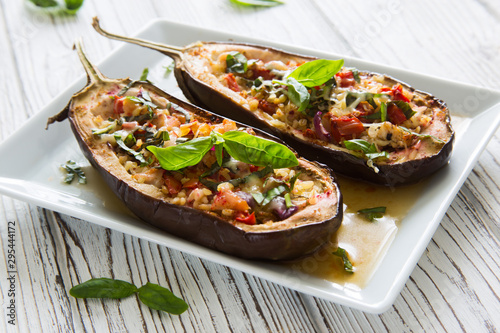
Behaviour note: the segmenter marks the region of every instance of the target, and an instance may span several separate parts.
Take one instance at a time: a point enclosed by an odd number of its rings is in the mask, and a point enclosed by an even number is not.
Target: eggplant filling
[[[229,145],[219,144],[224,141],[228,143],[240,140],[241,144],[250,146],[267,142],[266,150],[278,149],[277,155],[297,161],[294,154],[285,146],[257,137],[251,128],[238,128],[235,122],[225,119],[221,122],[211,123],[191,112],[169,101],[165,98],[149,92],[141,88],[134,87],[127,90],[123,89],[103,96],[104,101],[93,112],[93,123],[98,126],[91,131],[97,139],[112,146],[121,164],[136,182],[153,185],[160,189],[164,199],[172,204],[190,207],[214,214],[228,221],[252,225],[272,223],[286,219],[308,206],[313,205],[330,190],[325,185],[326,179],[322,179],[296,162],[294,167],[274,167],[270,164],[262,163],[249,164],[236,159]]]
[[[208,47],[201,46],[187,51],[190,61],[202,58],[204,66],[199,63],[197,78],[213,86],[215,81],[225,94],[275,128],[288,132],[299,138],[310,141],[320,145],[342,150],[366,160],[368,165],[378,172],[375,163],[380,165],[398,163],[435,154],[450,140],[450,132],[446,127],[447,111],[442,105],[428,95],[419,92],[384,75],[360,72],[356,69],[343,67],[343,60],[338,60],[340,66],[318,85],[304,84],[308,80],[302,76],[302,81],[293,79],[307,72],[313,76],[320,72],[326,72],[323,67],[325,62],[336,62],[328,60],[306,61],[294,58],[278,60],[272,59],[267,52],[258,53],[250,48],[233,49]],[[293,75],[305,65],[312,66],[300,74]],[[206,71],[198,71],[203,67]],[[312,65],[316,62],[316,68]]]

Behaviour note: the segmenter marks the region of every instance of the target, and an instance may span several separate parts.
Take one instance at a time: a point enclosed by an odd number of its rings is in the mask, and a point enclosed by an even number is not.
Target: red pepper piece
[[[225,79],[229,88],[234,91],[237,92],[241,91],[240,90],[240,88],[233,73],[228,73],[225,77]]]
[[[276,104],[268,102],[265,100],[261,99],[260,101],[259,99],[259,108],[265,112],[271,115],[272,115],[276,112],[277,106]]]
[[[396,84],[392,89],[393,100],[398,101],[396,100],[400,100],[406,102],[410,102],[410,100],[404,95],[401,84]]]
[[[169,190],[169,194],[174,195],[178,194],[182,189],[182,183],[178,180],[173,177],[174,176],[169,175],[165,175],[164,177],[165,187],[166,185],[168,192]]]
[[[114,96],[114,113],[116,114],[120,114],[124,112],[123,107],[124,97],[122,97]]]
[[[353,86],[356,84],[352,71],[348,71],[346,72],[340,72],[335,75],[336,77],[336,81],[339,87],[344,87],[342,88]]]
[[[234,219],[237,221],[250,225],[255,225],[256,223],[255,213],[253,211],[252,213],[248,215],[248,213],[242,213]]]

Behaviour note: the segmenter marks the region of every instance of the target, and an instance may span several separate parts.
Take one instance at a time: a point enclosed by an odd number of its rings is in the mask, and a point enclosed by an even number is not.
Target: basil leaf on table
[[[188,307],[187,303],[183,300],[177,297],[169,290],[156,284],[151,283],[147,282],[144,286],[140,287],[138,290],[139,299],[145,304],[149,307],[156,310],[164,311],[169,313],[178,315],[186,311]]]
[[[267,7],[271,7],[279,5],[284,4],[284,2],[279,0],[229,0],[233,3],[238,5],[247,6]]]
[[[118,299],[127,297],[133,294],[138,290],[136,286],[130,283],[125,281],[106,278],[95,278],[75,286],[69,290],[71,296],[78,298],[107,298]]]
[[[173,171],[186,167],[195,165],[201,161],[203,157],[212,147],[214,143],[214,139],[210,136],[192,139],[184,143],[171,146],[165,148],[161,148],[153,146],[149,146],[146,148],[155,155],[163,169]]]
[[[338,60],[334,60],[318,59],[303,64],[298,67],[287,76],[287,80],[291,78],[296,80],[300,83],[309,88],[319,86],[325,83],[333,77],[342,67],[344,63],[343,59]]]
[[[285,168],[299,165],[298,161],[294,153],[285,146],[276,142],[254,136],[244,132],[236,131],[230,131],[224,133],[222,136],[224,140],[224,147],[229,154],[235,159],[245,163],[252,164],[258,166],[265,166],[270,165],[274,168]]]

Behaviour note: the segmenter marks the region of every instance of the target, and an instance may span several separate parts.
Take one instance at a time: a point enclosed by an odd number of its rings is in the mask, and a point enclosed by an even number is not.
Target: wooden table
[[[199,332],[290,331],[364,331],[451,331],[493,332],[500,328],[500,161],[500,134],[496,133],[448,210],[433,238],[391,309],[379,315],[366,313],[296,292],[247,274],[128,235],[0,195],[0,305],[0,331],[16,332],[195,331]],[[83,73],[71,48],[76,37],[83,36],[89,54],[97,62],[120,44],[98,36],[90,26],[91,17],[98,15],[109,30],[132,36],[151,19],[160,17],[197,26],[232,32],[341,54],[484,87],[499,88],[500,60],[500,2],[491,0],[437,1],[421,0],[406,2],[397,0],[356,2],[325,0],[288,0],[286,5],[262,9],[237,7],[228,0],[145,1],[107,1],[87,0],[76,16],[63,16],[32,11],[20,1],[0,0],[0,50],[2,107],[0,113],[0,141],[5,139]],[[68,289],[86,276],[127,277],[138,284],[150,281],[165,285],[192,305],[188,311],[178,317],[152,311],[133,298],[120,301],[76,300],[68,294]],[[17,315],[15,325],[8,324],[9,283],[7,279],[8,227],[13,220],[15,224],[17,279],[15,284]],[[16,161],[2,161],[15,167]]]

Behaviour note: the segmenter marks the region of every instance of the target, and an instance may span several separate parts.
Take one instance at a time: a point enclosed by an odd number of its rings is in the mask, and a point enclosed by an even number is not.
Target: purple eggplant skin
[[[187,207],[170,204],[158,196],[158,189],[151,185],[135,183],[119,162],[113,150],[109,145],[96,142],[91,132],[90,107],[82,105],[82,101],[93,100],[99,91],[106,91],[111,87],[123,87],[130,83],[130,79],[114,80],[104,77],[87,59],[79,43],[76,43],[79,55],[89,78],[87,86],[74,95],[64,110],[48,120],[47,126],[54,122],[68,119],[72,130],[83,154],[97,170],[105,182],[133,213],[146,222],[174,235],[209,248],[235,256],[248,259],[277,260],[293,260],[313,253],[331,241],[333,235],[341,225],[343,214],[342,196],[332,171],[321,164],[299,158],[300,165],[328,180],[330,191],[324,194],[323,198],[309,210],[305,209],[290,218],[291,223],[274,228],[252,230],[253,226],[237,226],[213,214]],[[132,86],[139,85],[153,95],[161,96],[193,113],[198,121],[222,122],[224,118],[170,96],[158,88],[146,82],[138,82]],[[281,141],[264,132],[254,129],[257,135],[272,140]],[[242,124],[236,124],[240,127],[249,127]]]
[[[447,116],[443,121],[449,137],[439,151],[429,156],[392,164],[377,163],[378,173],[371,167],[367,165],[367,160],[340,149],[325,146],[323,141],[312,139],[303,139],[284,131],[278,129],[258,118],[256,114],[248,110],[221,92],[196,77],[190,68],[190,64],[186,60],[185,53],[199,44],[208,45],[219,45],[239,47],[249,47],[261,50],[263,52],[275,54],[277,58],[295,59],[305,61],[310,61],[318,58],[305,55],[297,54],[266,46],[245,43],[219,42],[203,42],[181,48],[112,34],[103,30],[99,25],[98,19],[94,18],[93,27],[101,34],[109,38],[120,40],[156,50],[172,58],[175,63],[174,73],[179,86],[186,97],[195,104],[223,116],[265,131],[279,138],[295,149],[302,156],[309,160],[317,161],[330,167],[336,173],[355,179],[392,187],[416,183],[431,175],[448,163],[451,157],[455,135],[452,128],[448,110],[444,102],[427,93],[415,89],[405,83],[385,75],[386,80],[400,84],[408,90],[419,93],[441,109],[446,110]]]

